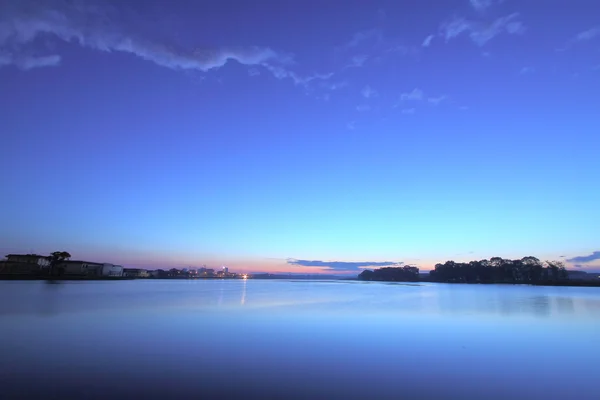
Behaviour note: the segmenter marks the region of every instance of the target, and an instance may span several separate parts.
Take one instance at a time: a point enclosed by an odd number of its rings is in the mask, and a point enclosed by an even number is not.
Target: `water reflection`
[[[243,305],[245,304],[246,298],[246,293],[247,279],[243,279],[242,288],[242,295],[240,304]]]
[[[556,299],[555,297],[556,308],[558,312],[558,313],[566,315],[574,314],[575,312],[575,308],[574,304],[573,299],[566,297],[557,297]]]
[[[531,305],[531,309],[536,316],[546,317],[551,315],[550,303],[548,296],[540,295],[542,296],[533,296],[525,302]]]

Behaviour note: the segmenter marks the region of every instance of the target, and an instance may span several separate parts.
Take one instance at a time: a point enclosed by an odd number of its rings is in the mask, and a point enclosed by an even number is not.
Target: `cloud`
[[[575,38],[576,41],[585,41],[590,40],[600,35],[600,26],[597,26],[592,28],[585,31],[579,33]]]
[[[438,97],[429,97],[428,100],[429,103],[435,106],[439,105],[439,104],[448,99],[449,98],[445,95],[442,95]]]
[[[424,96],[424,92],[420,89],[416,88],[410,92],[401,94],[400,99],[402,101],[419,101],[423,100]]]
[[[21,52],[29,46],[34,47],[39,38],[52,38],[100,51],[129,53],[164,67],[175,69],[191,69],[205,71],[221,67],[231,60],[248,65],[260,65],[269,61],[275,61],[286,63],[290,61],[290,57],[276,52],[269,48],[256,47],[211,49],[207,50],[184,51],[166,43],[147,40],[130,32],[125,28],[110,20],[110,13],[98,10],[98,8],[69,6],[65,3],[32,3],[24,1],[30,8],[26,12],[25,7],[4,14],[0,20],[0,48],[14,49],[13,59],[18,61]],[[50,4],[62,4],[62,7],[50,8]]]
[[[373,29],[365,30],[356,32],[348,42],[338,48],[338,50],[347,50],[352,49],[358,47],[367,43],[373,44],[379,42],[383,39],[383,33],[380,29],[377,28]]]
[[[343,69],[362,67],[367,61],[375,63],[382,62],[387,56],[400,55],[402,56],[413,55],[418,52],[416,47],[407,45],[400,38],[390,38],[385,36],[381,27],[357,32],[352,37],[348,42],[335,48],[335,52],[346,54],[352,54],[353,56],[350,61]]]
[[[343,88],[348,86],[349,85],[347,81],[329,82],[331,81],[324,81],[321,83],[321,87],[331,91],[335,91]]]
[[[124,21],[123,13],[105,3],[101,6],[94,6],[87,2],[65,1],[52,1],[36,2],[28,0],[21,0],[10,7],[6,7],[0,15],[0,66],[13,65],[23,69],[57,65],[62,61],[59,54],[29,56],[39,50],[41,41],[57,40],[78,45],[85,48],[106,52],[120,52],[130,54],[160,66],[176,70],[193,70],[205,72],[221,68],[231,61],[253,67],[264,67],[280,80],[288,78],[298,85],[305,85],[313,80],[329,78],[332,74],[317,74],[301,77],[288,69],[294,63],[292,55],[266,47],[254,46],[234,46],[215,48],[184,49],[169,41],[152,39],[135,31],[131,27],[135,26],[140,16],[132,17],[132,21]]]
[[[472,7],[477,11],[484,11],[492,6],[497,3],[500,3],[504,0],[469,0]]]
[[[424,40],[422,44],[423,47],[428,47],[432,44],[431,43],[435,36],[433,35],[428,35]]]
[[[406,108],[401,110],[401,113],[405,115],[412,115],[416,113],[416,109],[414,108]]]
[[[588,263],[596,260],[600,260],[600,251],[596,251],[591,254],[592,255],[582,256],[577,256],[566,260],[567,262],[579,264],[584,263]]]
[[[306,86],[309,83],[315,80],[327,80],[333,76],[333,73],[319,74],[315,74],[303,77],[288,69],[280,66],[274,65],[267,63],[263,63],[262,66],[272,73],[275,78],[280,79],[291,79],[294,84]]]
[[[346,126],[347,128],[347,129],[351,130],[355,130],[356,128],[356,121],[349,121]]]
[[[258,76],[260,75],[260,71],[256,68],[250,68],[248,71],[249,76]]]
[[[329,270],[344,271],[361,271],[366,268],[370,267],[377,268],[375,267],[398,266],[403,265],[403,262],[393,262],[389,261],[381,262],[368,261],[362,262],[352,262],[330,261],[307,260],[287,259],[287,264],[291,265],[307,267],[324,268]]]
[[[498,35],[505,33],[513,35],[522,34],[525,32],[525,26],[520,20],[520,16],[517,12],[507,16],[499,18],[490,23],[488,22],[467,20],[463,17],[455,17],[443,24],[440,28],[441,36],[444,37],[446,42],[458,37],[467,32],[472,42],[479,46],[483,46]]]
[[[26,55],[15,55],[8,53],[0,53],[0,67],[4,66],[13,65],[22,70],[28,70],[36,68],[54,66],[60,65],[61,61],[61,57],[58,55],[36,56]]]
[[[367,104],[363,104],[356,106],[356,110],[359,112],[366,112],[371,110],[371,106]]]
[[[344,69],[351,68],[357,68],[362,67],[369,58],[370,57],[364,54],[360,54],[355,56],[351,58],[350,63],[344,67]]]
[[[366,98],[367,99],[377,96],[377,91],[376,91],[369,86],[371,85],[366,85],[362,90],[361,92],[362,96]]]

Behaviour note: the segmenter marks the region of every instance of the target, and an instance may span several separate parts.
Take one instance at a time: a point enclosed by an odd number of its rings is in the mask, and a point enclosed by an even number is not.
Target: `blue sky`
[[[149,267],[220,266],[246,271],[338,272],[355,270],[382,262],[415,264],[425,270],[442,261],[535,255],[542,259],[564,259],[572,267],[600,270],[600,191],[598,187],[600,137],[600,13],[592,1],[536,2],[509,0],[410,1],[361,1],[161,2],[0,1],[0,159],[2,196],[0,250],[8,252],[69,250],[75,257]]]

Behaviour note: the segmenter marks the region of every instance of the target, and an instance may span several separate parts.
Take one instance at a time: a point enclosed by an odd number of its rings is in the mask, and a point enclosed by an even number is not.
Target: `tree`
[[[412,266],[406,265],[402,267],[387,267],[376,269],[373,271],[369,270],[365,270],[359,274],[358,278],[361,280],[388,281],[418,281],[419,277],[419,268]]]
[[[48,259],[50,262],[49,268],[49,272],[50,276],[55,274],[57,265],[58,265],[64,261],[70,259],[71,255],[71,254],[65,251],[56,251],[52,253],[51,253]],[[62,276],[63,271],[62,267],[60,271],[58,271],[60,276],[61,274]]]
[[[547,261],[543,265],[538,258],[529,256],[518,260],[503,259],[499,257],[494,257],[489,260],[472,261],[468,263],[457,263],[453,261],[448,261],[443,264],[436,264],[434,270],[430,272],[431,281],[454,283],[464,282],[467,283],[537,283],[550,280],[555,281],[559,281],[568,279],[568,274],[563,263],[555,261]]]
[[[361,272],[358,277],[360,280],[364,280],[369,281],[373,280],[374,273],[370,270],[365,270]]]
[[[564,263],[557,261],[546,261],[547,268],[549,272],[549,278],[553,281],[557,281],[567,279],[568,275],[565,268]]]

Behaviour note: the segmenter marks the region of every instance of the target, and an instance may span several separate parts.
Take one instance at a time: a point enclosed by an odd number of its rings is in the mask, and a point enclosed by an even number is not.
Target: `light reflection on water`
[[[597,344],[600,333],[600,290],[596,288],[540,287],[509,285],[390,284],[352,281],[290,281],[248,280],[164,281],[142,280],[113,282],[71,282],[54,285],[37,282],[0,282],[0,380],[8,398],[70,398],[143,397],[148,398],[208,397],[341,398],[457,398],[598,399],[593,375],[599,366]],[[34,375],[36,385],[27,384]]]

